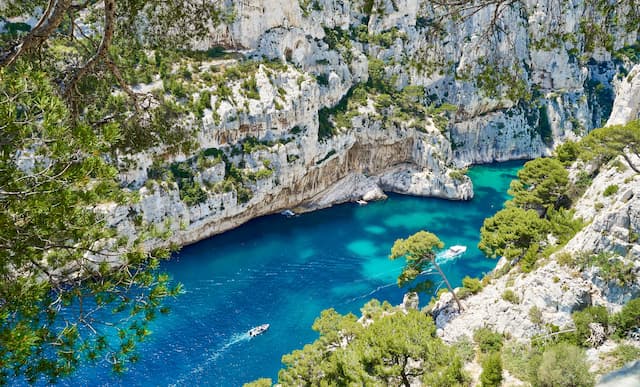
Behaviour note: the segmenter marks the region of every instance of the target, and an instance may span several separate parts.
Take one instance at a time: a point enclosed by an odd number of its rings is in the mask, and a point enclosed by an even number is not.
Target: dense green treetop
[[[484,253],[493,258],[504,256],[509,259],[512,259],[522,255],[528,249],[532,242],[540,240],[545,235],[548,228],[548,222],[540,218],[538,214],[535,210],[525,210],[521,208],[511,206],[498,212],[492,217],[486,219],[481,229],[482,238],[479,247]]]
[[[418,311],[411,310],[406,314],[399,310],[382,311],[379,304],[375,300],[363,308],[377,316],[366,328],[351,315],[341,316],[332,310],[323,311],[314,324],[314,329],[320,332],[320,338],[313,343],[282,357],[285,368],[280,371],[278,382],[284,385],[309,385],[318,386],[341,385],[398,385],[409,386],[411,381],[417,378],[427,385],[434,386],[452,386],[463,385],[467,379],[462,370],[462,363],[454,349],[447,346],[435,335],[435,326],[431,318]]]
[[[640,167],[639,163],[640,155],[640,120],[636,120],[623,125],[616,125],[598,129],[593,131],[579,142],[579,158],[588,161],[594,161],[599,165],[604,164],[619,155],[623,156],[629,167],[633,169],[636,173],[640,173]],[[635,162],[629,155],[635,156]]]
[[[539,158],[526,163],[525,167],[518,172],[518,180],[514,180],[511,184],[509,194],[513,196],[513,202],[517,205],[523,208],[544,209],[550,206],[556,207],[561,201],[565,194],[568,182],[568,173],[560,161],[553,158]]]
[[[436,235],[425,231],[420,231],[404,239],[397,239],[391,249],[390,259],[395,259],[403,257],[407,260],[402,272],[398,278],[398,284],[402,286],[413,280],[429,266],[435,259],[436,253],[436,249],[442,249],[445,245]]]

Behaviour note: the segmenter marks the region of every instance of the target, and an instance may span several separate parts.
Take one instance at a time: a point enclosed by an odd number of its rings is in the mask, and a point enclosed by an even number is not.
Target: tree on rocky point
[[[459,310],[463,309],[461,304],[446,276],[439,266],[436,261],[436,249],[442,249],[445,245],[435,234],[424,231],[420,231],[406,239],[397,239],[391,249],[390,259],[394,260],[403,257],[406,259],[406,263],[398,279],[398,285],[402,286],[414,280],[429,267],[435,268],[445,283],[449,291],[452,295],[458,306]]]

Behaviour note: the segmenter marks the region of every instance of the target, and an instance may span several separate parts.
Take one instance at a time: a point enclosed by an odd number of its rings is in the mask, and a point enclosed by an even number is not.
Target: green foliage
[[[339,128],[350,128],[352,119],[357,115],[357,108],[366,104],[367,94],[362,86],[353,86],[341,99],[333,108],[323,108],[318,111],[319,124],[318,139],[323,140],[337,134]]]
[[[206,201],[208,197],[207,193],[203,190],[201,186],[198,182],[193,180],[186,179],[184,180],[180,180],[179,187],[180,199],[188,206],[192,206]]]
[[[636,298],[631,300],[626,304],[623,307],[621,311],[613,316],[612,319],[616,328],[616,335],[623,337],[629,332],[640,327],[640,298]]]
[[[620,344],[611,352],[608,355],[614,358],[614,363],[613,365],[614,369],[618,369],[624,366],[630,362],[636,360],[640,359],[640,348],[632,345],[626,344]]]
[[[474,340],[478,346],[482,354],[484,354],[496,352],[500,352],[503,344],[503,336],[500,334],[491,330],[491,329],[484,327],[485,328],[480,328],[475,331],[473,337]]]
[[[501,352],[504,368],[517,378],[523,381],[532,383],[533,385],[537,385],[537,375],[539,366],[542,359],[543,348],[533,347],[529,344],[515,341],[510,341],[505,344]]]
[[[572,257],[568,256],[563,257],[561,264],[568,266],[573,266],[580,270],[584,270],[590,267],[595,267],[599,268],[598,275],[606,281],[616,281],[619,285],[624,286],[635,281],[635,275],[633,263],[625,260],[610,253],[591,254],[585,253],[578,253]]]
[[[424,231],[420,231],[406,239],[397,239],[392,247],[390,257],[391,259],[406,258],[406,264],[402,272],[398,278],[398,285],[402,286],[411,281],[412,281],[430,265],[434,263],[436,254],[435,249],[442,249],[444,245],[435,234]]]
[[[533,243],[544,239],[549,228],[549,224],[547,220],[541,219],[535,210],[526,210],[516,207],[510,206],[496,213],[493,217],[485,219],[484,223],[481,229],[481,240],[478,246],[485,254],[493,258],[500,256],[504,256],[510,259],[522,256]]]
[[[630,152],[640,155],[640,120],[630,122],[625,125],[619,125],[609,126],[592,131],[584,138],[579,142],[580,150],[580,159],[587,161],[592,161],[599,165],[604,165],[621,154],[624,158],[626,163],[637,172],[640,170],[640,166],[634,165],[633,161],[624,155],[625,148]]]
[[[407,314],[395,312],[389,315],[382,316],[381,312],[372,311],[379,303],[366,307],[370,314],[378,317],[366,328],[356,322],[356,317],[352,315],[342,316],[331,310],[323,311],[312,327],[320,333],[320,338],[313,343],[282,357],[285,368],[280,371],[278,382],[284,385],[351,385],[408,384],[410,378],[421,378],[426,385],[454,386],[463,384],[466,380],[462,370],[462,364],[452,348],[446,346],[435,334],[435,326],[431,318],[417,311],[412,310]],[[420,367],[412,367],[409,359],[419,360],[423,362]],[[338,345],[346,342],[346,346]]]
[[[572,318],[576,329],[575,334],[578,343],[584,346],[589,346],[587,340],[591,335],[591,330],[588,325],[593,323],[602,325],[605,329],[608,325],[608,312],[606,308],[602,306],[590,306],[582,310],[572,313]]]
[[[331,149],[324,157],[317,161],[316,160],[316,165],[320,165],[321,164],[332,156],[336,154],[336,150],[335,149]]]
[[[467,276],[462,279],[462,288],[459,289],[458,294],[459,298],[464,298],[470,295],[475,294],[481,291],[483,287],[481,281],[477,278],[472,278]]]
[[[7,97],[0,105],[0,124],[3,140],[0,145],[0,255],[0,384],[6,384],[8,376],[24,377],[27,382],[55,383],[59,378],[70,374],[83,363],[106,359],[112,362],[114,370],[121,371],[127,362],[136,360],[135,345],[149,335],[147,324],[163,307],[162,300],[181,292],[179,287],[171,287],[167,276],[157,272],[159,261],[169,255],[164,249],[145,254],[141,239],[114,246],[107,242],[116,236],[116,231],[108,227],[102,214],[91,210],[103,203],[125,203],[132,198],[118,187],[115,168],[107,164],[101,155],[110,151],[121,135],[119,125],[113,121],[94,127],[82,117],[72,117],[47,74],[31,66],[18,65],[9,69],[0,69],[0,95]],[[118,318],[127,317],[119,327],[121,334],[116,336],[116,330],[91,319],[110,310]],[[20,153],[26,150],[32,152],[36,163],[30,168],[21,168]],[[106,263],[94,264],[110,254],[121,255],[111,269]],[[135,288],[135,298],[128,295]]]
[[[528,86],[523,77],[523,72],[519,64],[515,63],[506,66],[490,62],[484,58],[480,58],[478,64],[481,70],[475,77],[476,85],[485,96],[494,99],[501,99],[505,98],[511,101],[517,102],[521,100],[527,101],[531,99],[531,94]]]
[[[259,91],[257,85],[257,81],[254,74],[252,76],[246,79],[242,82],[241,87],[247,98],[259,100],[260,98]]]
[[[585,355],[583,350],[570,344],[561,343],[551,347],[544,352],[538,371],[538,381],[541,386],[548,387],[587,387],[595,385],[593,376],[589,373]]]
[[[538,307],[534,305],[529,310],[528,315],[531,322],[537,325],[541,325],[542,323],[542,312]]]
[[[603,196],[607,197],[612,195],[618,192],[619,188],[618,185],[614,185],[616,184],[607,186],[603,192]]]
[[[382,60],[374,58],[370,58],[368,64],[368,86],[372,88],[381,92],[385,92],[391,90],[392,86],[386,77],[385,64]]]
[[[502,298],[507,301],[514,304],[519,304],[520,300],[513,290],[509,289],[507,289],[502,293]]]
[[[468,171],[468,170],[466,167],[465,169],[457,170],[452,170],[449,174],[450,177],[454,180],[461,180],[467,175]]]
[[[559,244],[565,244],[583,228],[585,224],[580,218],[574,219],[575,210],[569,210],[562,208],[555,210],[553,208],[549,208],[546,215],[550,226],[550,230],[557,239]]]
[[[243,384],[243,387],[271,387],[273,384],[271,379],[269,378],[263,378],[247,383]]]
[[[204,114],[204,110],[206,109],[210,109],[212,108],[211,103],[211,94],[208,90],[205,90],[201,91],[195,107],[196,112],[196,116],[202,118]]]
[[[192,206],[203,202],[207,200],[208,196],[199,183],[194,180],[194,171],[189,160],[185,162],[175,162],[170,165],[170,170],[178,185],[179,189],[180,199],[189,206]]]
[[[460,358],[463,363],[467,363],[472,361],[475,358],[476,354],[475,346],[468,336],[464,335],[462,339],[453,344],[454,349],[455,347],[456,352]]]
[[[381,46],[385,48],[389,48],[393,46],[397,39],[407,40],[406,33],[402,32],[397,27],[393,27],[390,29],[377,34],[368,35],[367,38],[368,43],[375,44]]]
[[[482,363],[482,372],[480,376],[480,379],[482,387],[496,387],[501,385],[502,379],[502,361],[501,356],[499,352],[494,352],[485,357]]]
[[[561,162],[553,158],[539,158],[526,163],[523,169],[518,172],[518,180],[513,181],[510,187],[509,194],[513,195],[513,202],[520,207],[527,209],[531,208],[536,209],[545,208],[550,206],[557,207],[562,203],[562,200],[566,193],[568,182],[568,174]]]

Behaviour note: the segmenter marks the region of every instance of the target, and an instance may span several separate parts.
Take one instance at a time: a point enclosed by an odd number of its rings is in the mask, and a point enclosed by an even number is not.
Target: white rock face
[[[640,233],[640,176],[628,166],[621,156],[617,161],[625,169],[621,171],[617,168],[613,168],[600,172],[582,198],[576,205],[576,216],[591,222],[571,240],[566,244],[565,251],[575,252],[583,250],[600,252],[605,251],[614,252],[622,256],[628,256],[640,261],[640,248],[637,237]],[[604,190],[610,186],[618,186],[617,192],[609,196],[604,196]],[[640,160],[632,155],[628,155],[636,165],[640,165]]]
[[[606,126],[624,124],[632,120],[640,118],[640,65],[635,65],[628,75],[620,80],[614,81],[616,96],[612,110],[611,116],[610,116]]]
[[[459,315],[450,294],[444,294],[434,308],[436,324],[443,339],[450,342],[457,341],[465,335],[471,337],[476,329],[487,326],[497,332],[510,334],[517,339],[527,339],[544,331],[542,326],[531,321],[529,312],[533,306],[541,310],[543,322],[563,327],[572,322],[571,313],[578,308],[593,304],[593,294],[597,288],[590,282],[579,277],[575,277],[565,269],[554,262],[525,276],[520,275],[515,278],[512,286],[506,286],[510,276],[501,277],[478,294],[463,300],[464,312]],[[519,303],[515,304],[503,299],[502,295],[507,289],[511,289],[519,299]]]

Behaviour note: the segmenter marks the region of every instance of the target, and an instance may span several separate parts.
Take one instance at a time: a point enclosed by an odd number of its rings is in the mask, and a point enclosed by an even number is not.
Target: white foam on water
[[[202,362],[192,369],[185,375],[181,375],[176,382],[169,386],[177,386],[191,384],[193,376],[203,373],[207,369],[210,364],[214,362],[228,350],[229,348],[238,343],[251,340],[251,338],[247,331],[242,333],[237,333],[231,336],[230,339],[219,348],[212,353]]]

